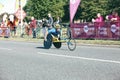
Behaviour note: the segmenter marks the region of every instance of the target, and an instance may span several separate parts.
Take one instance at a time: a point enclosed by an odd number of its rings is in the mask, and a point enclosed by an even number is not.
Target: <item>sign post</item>
[[[21,35],[22,33],[23,20],[26,16],[26,14],[24,10],[23,11],[22,7],[21,3],[22,5],[21,0],[19,0],[19,7],[15,14],[15,15],[19,20],[21,23]]]

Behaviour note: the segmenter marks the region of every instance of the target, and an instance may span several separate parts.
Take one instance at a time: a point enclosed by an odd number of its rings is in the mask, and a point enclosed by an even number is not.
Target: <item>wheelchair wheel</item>
[[[44,48],[47,49],[51,48],[52,43],[49,41],[44,41]]]
[[[62,43],[60,42],[54,42],[53,44],[57,49],[61,48]]]
[[[76,48],[76,43],[75,39],[71,39],[71,37],[67,43],[68,47],[70,51],[74,51]]]
[[[58,49],[61,48],[62,43],[60,42],[53,42],[54,47]],[[60,38],[59,39],[60,41]]]
[[[47,41],[44,40],[44,48],[47,49],[51,48],[52,44],[52,38],[51,34],[48,34],[47,37]]]

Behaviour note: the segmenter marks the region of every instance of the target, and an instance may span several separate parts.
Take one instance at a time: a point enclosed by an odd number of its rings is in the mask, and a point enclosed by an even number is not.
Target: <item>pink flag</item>
[[[74,17],[76,12],[81,0],[70,0],[70,23],[72,23]]]

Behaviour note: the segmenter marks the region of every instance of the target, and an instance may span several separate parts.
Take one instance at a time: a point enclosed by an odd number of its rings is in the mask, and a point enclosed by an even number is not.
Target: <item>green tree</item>
[[[108,3],[108,7],[109,13],[113,11],[118,11],[116,12],[120,13],[120,0],[109,0]]]
[[[31,16],[35,16],[35,18],[40,19],[47,16],[48,13],[51,13],[53,16],[54,17],[58,16],[63,17],[65,13],[64,12],[64,7],[62,6],[64,6],[66,1],[62,0],[28,0],[27,4],[24,8],[24,9],[28,14],[27,15]]]
[[[107,12],[106,7],[107,9],[107,2],[109,1],[105,0],[82,0],[80,5],[76,14],[75,19],[79,19],[77,18],[82,19],[89,21],[91,21],[92,18],[95,18],[97,13],[101,13],[101,15],[105,16]]]
[[[40,19],[44,17],[46,17],[49,12],[52,13],[53,17],[56,18],[54,17],[58,16],[62,17],[62,21],[67,21],[68,23],[69,19],[69,0],[28,0],[27,4],[24,8],[24,9],[27,13],[28,16],[35,16],[35,18]],[[82,19],[87,21],[91,21],[92,18],[95,18],[97,13],[101,13],[101,15],[105,16],[114,10],[117,10],[120,14],[120,0],[81,0],[80,6],[79,6],[76,14],[74,18],[75,19]]]

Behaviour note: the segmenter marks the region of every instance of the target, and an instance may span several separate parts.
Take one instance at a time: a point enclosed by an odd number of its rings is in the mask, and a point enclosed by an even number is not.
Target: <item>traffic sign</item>
[[[19,8],[16,12],[15,15],[19,20],[23,19],[22,20],[26,17],[26,14],[24,10]]]

